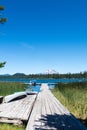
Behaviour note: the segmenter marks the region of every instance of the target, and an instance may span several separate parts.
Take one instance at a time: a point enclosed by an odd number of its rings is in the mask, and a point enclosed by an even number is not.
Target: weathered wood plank
[[[3,103],[5,104],[0,105],[0,118],[4,118],[15,119],[24,120],[28,120],[29,114],[31,111],[32,106],[34,101],[35,101],[36,95],[30,95],[26,97],[26,98],[16,101],[8,103]]]
[[[83,125],[73,116],[72,116],[68,110],[64,108],[64,107],[53,95],[52,98],[54,98],[53,103],[55,104],[52,104],[56,107],[54,108],[57,115],[62,115],[59,117],[61,117],[60,120],[60,126],[64,125],[64,129],[68,128],[69,129],[76,129],[76,130],[80,129],[84,129]],[[52,96],[51,92],[49,97],[51,98],[51,94]],[[59,110],[61,112],[58,114]],[[63,123],[62,124],[62,122],[63,122]]]
[[[56,99],[49,89],[47,84],[42,84],[41,88],[41,92],[36,96],[37,95],[30,95],[23,99],[16,101],[8,103],[0,104],[0,119],[3,118],[5,119],[0,121],[10,123],[14,122],[16,119],[17,121],[22,120],[28,120],[28,124],[27,125],[26,130],[87,130],[76,118],[72,115],[71,114],[60,102]],[[6,119],[7,117],[7,121]],[[15,120],[13,120],[14,118]]]
[[[19,120],[9,120],[5,118],[1,118],[0,121],[0,123],[12,124],[16,125],[20,126],[18,125],[23,125],[23,122]]]
[[[38,95],[35,103],[31,114],[27,125],[26,130],[87,130],[75,117],[71,115],[69,111],[57,100],[48,88],[48,85],[46,84],[42,84],[41,88],[41,92]]]
[[[31,114],[29,120],[26,130],[33,130],[37,128],[38,129],[40,129],[41,125],[41,121],[40,123],[39,120],[41,117],[41,94],[39,93],[38,95],[35,103]]]

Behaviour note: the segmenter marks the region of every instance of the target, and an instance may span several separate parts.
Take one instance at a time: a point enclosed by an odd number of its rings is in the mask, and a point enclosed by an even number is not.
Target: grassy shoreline
[[[25,126],[20,126],[22,127],[15,126],[8,124],[0,124],[0,130],[25,130]]]
[[[79,82],[77,83],[71,83],[63,84],[65,83],[60,83],[56,85],[53,91],[53,93],[56,97],[71,113],[79,119],[87,126],[87,82]]]
[[[5,96],[13,93],[16,92],[24,91],[27,86],[28,85],[23,83],[9,82],[0,82],[0,94],[1,96]]]

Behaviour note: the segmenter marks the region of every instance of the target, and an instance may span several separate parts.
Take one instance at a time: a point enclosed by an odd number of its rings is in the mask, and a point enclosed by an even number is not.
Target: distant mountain
[[[9,74],[0,74],[0,76],[12,76]]]
[[[14,76],[18,77],[22,76],[26,76],[26,74],[22,73],[16,73],[11,76]]]
[[[45,73],[50,74],[58,74],[58,72],[56,70],[52,69],[48,69],[48,71],[47,69]]]

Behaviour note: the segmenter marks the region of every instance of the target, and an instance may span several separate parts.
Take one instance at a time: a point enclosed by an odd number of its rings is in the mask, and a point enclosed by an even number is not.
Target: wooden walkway
[[[18,120],[27,121],[29,117],[31,111],[36,97],[36,95],[30,95],[24,98],[23,99],[8,103],[4,103],[0,105],[0,119],[2,123],[2,118],[5,119],[5,118],[11,120]],[[7,120],[6,122],[8,122]]]
[[[20,100],[15,101],[13,102],[0,104],[0,122],[13,123],[20,123],[15,121],[26,121],[27,123],[26,129],[24,130],[87,130],[83,124],[82,124],[72,115],[70,113],[54,96],[49,89],[47,84],[42,84],[41,87],[41,91],[36,95],[30,95]]]
[[[71,115],[69,111],[56,99],[48,88],[47,84],[42,84],[41,88],[41,92],[38,95],[34,105],[29,119],[28,122],[26,129],[27,130],[87,130],[73,115]]]

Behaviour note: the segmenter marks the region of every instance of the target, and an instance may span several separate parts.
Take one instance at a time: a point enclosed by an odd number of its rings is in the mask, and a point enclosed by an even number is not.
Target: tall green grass
[[[76,116],[78,118],[83,120],[87,120],[87,82],[80,82],[76,83],[60,83],[56,85],[53,91],[54,95],[60,100],[62,104],[66,106],[70,112]]]
[[[22,127],[15,126],[7,124],[0,124],[0,130],[25,130],[25,127],[24,126]]]
[[[0,82],[0,94],[1,96],[5,96],[11,94],[15,92],[24,91],[27,86],[27,84],[21,83],[7,82]]]

